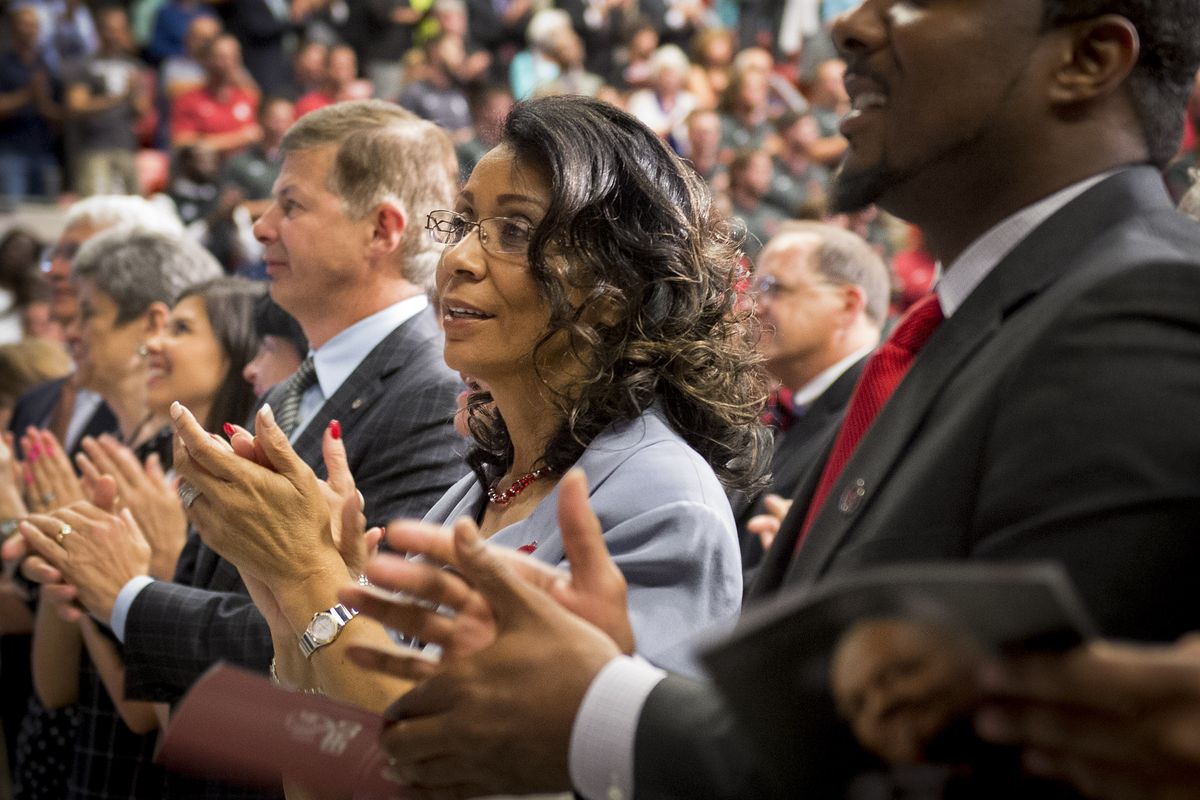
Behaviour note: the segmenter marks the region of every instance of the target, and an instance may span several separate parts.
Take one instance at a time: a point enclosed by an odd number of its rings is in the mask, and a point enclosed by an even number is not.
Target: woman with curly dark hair
[[[489,540],[555,566],[566,558],[558,517],[558,496],[580,488],[563,477],[579,466],[607,545],[627,584],[632,632],[641,655],[671,670],[692,670],[688,639],[703,628],[738,614],[742,594],[739,543],[725,488],[754,486],[765,463],[768,435],[759,420],[767,383],[753,350],[749,312],[738,308],[739,244],[713,212],[705,187],[650,129],[622,110],[582,97],[551,97],[520,105],[511,113],[501,143],[479,161],[451,209],[428,212],[427,229],[444,247],[436,271],[436,305],[445,333],[444,360],[488,391],[475,391],[468,408],[473,471],[453,486],[424,518],[439,525],[470,517]],[[204,462],[237,477],[207,502],[238,509],[238,525],[318,547],[313,559],[333,566],[307,577],[262,569],[268,583],[248,585],[271,625],[280,683],[382,706],[409,688],[412,672],[392,670],[398,655],[383,625],[349,608],[371,608],[369,598],[308,617],[311,599],[344,589],[340,567],[357,577],[365,560],[345,502],[299,514],[283,511],[317,495],[350,497],[336,430],[324,438],[332,492],[319,491],[314,473],[295,457],[269,411],[259,412],[254,443],[239,432],[231,442],[237,455],[213,446],[189,413],[177,408],[176,430],[185,449],[184,479],[203,478]],[[449,659],[486,641],[488,626],[463,613],[468,640],[442,650]],[[448,618],[438,614],[429,627],[411,624],[414,616],[389,622],[422,640],[433,641]],[[282,480],[239,458],[261,451],[270,463],[287,465]],[[393,567],[426,574],[428,567],[392,562]]]
[[[610,551],[628,580],[635,633],[646,655],[664,660],[686,634],[737,611],[741,596],[736,540],[722,487],[745,487],[759,478],[767,439],[757,419],[766,387],[753,350],[749,317],[735,308],[740,256],[737,242],[713,211],[704,185],[640,121],[609,105],[576,97],[555,97],[519,105],[508,119],[500,145],[479,162],[452,209],[431,212],[427,228],[445,247],[437,274],[437,293],[446,338],[445,361],[488,388],[471,397],[469,425],[475,445],[468,458],[476,472],[453,487],[426,518],[439,523],[470,515],[493,542],[524,550],[553,564],[565,557],[556,522],[556,482],[571,466],[583,467]]]

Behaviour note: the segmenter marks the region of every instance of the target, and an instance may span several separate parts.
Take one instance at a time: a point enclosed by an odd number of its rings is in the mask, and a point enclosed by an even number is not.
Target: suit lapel
[[[802,519],[801,511],[807,507],[830,451],[843,414],[855,387],[870,356],[868,355],[851,366],[814,402],[812,408],[789,431],[779,446],[793,451],[777,468],[776,482],[780,484],[796,483],[791,496],[792,508],[787,518],[781,523],[780,532],[772,546],[764,555],[762,564],[747,594],[747,600],[752,602],[774,592],[781,582],[791,563]]]
[[[960,366],[994,335],[1005,319],[1072,269],[1079,253],[1095,238],[1127,216],[1131,207],[1164,206],[1165,198],[1158,175],[1148,168],[1120,172],[1075,199],[1032,232],[988,275],[955,314],[938,328],[856,449],[821,509],[784,579],[789,582],[814,580],[823,574],[867,507],[894,475],[896,462],[927,422],[929,410]],[[804,517],[793,512],[787,522],[798,528]],[[811,498],[814,479],[805,496]]]
[[[765,554],[758,572],[746,596],[747,603],[752,603],[772,595],[783,582],[794,560],[793,555],[806,510],[815,491],[822,470],[831,450],[839,425],[831,425],[814,444],[819,455],[812,460],[791,498],[792,504],[790,511],[782,523],[777,537]]]
[[[408,361],[415,350],[414,344],[437,335],[436,324],[428,313],[422,311],[399,326],[376,346],[318,411],[294,442],[295,451],[322,479],[327,475],[322,454],[323,433],[331,420],[338,419],[347,431],[354,431],[358,420],[368,412],[383,393],[385,379]]]
[[[825,432],[830,426],[838,424],[867,360],[866,356],[850,366],[812,404],[808,411],[793,423],[792,427],[777,441],[776,456],[773,460],[773,483],[778,486],[796,486],[802,474],[813,464],[817,449]]]

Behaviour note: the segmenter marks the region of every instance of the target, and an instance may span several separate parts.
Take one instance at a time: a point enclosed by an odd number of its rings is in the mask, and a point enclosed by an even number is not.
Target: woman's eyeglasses
[[[480,242],[485,250],[495,255],[522,255],[527,252],[533,228],[531,224],[522,219],[505,217],[489,217],[476,222],[469,220],[459,213],[447,210],[438,210],[427,214],[426,228],[434,242],[445,245],[456,245],[465,239],[476,228],[479,232]]]

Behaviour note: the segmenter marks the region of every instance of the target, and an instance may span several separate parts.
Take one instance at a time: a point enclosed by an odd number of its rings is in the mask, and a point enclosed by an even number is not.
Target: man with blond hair
[[[357,479],[367,524],[378,525],[396,517],[420,517],[464,471],[451,422],[460,381],[441,360],[442,339],[424,291],[438,257],[421,224],[427,210],[448,205],[452,190],[452,144],[441,130],[396,107],[376,100],[333,105],[307,115],[290,129],[283,142],[284,160],[272,203],[254,227],[263,246],[273,299],[298,320],[313,348],[297,372],[266,396],[299,456],[324,479],[329,473],[322,451],[329,436],[344,442],[347,467]],[[222,659],[267,673],[273,652],[269,626],[250,598],[236,565],[222,557],[233,540],[254,536],[253,530],[202,531],[213,549],[191,534],[172,582],[150,579],[144,564],[128,564],[80,594],[124,643],[128,697],[174,703],[209,666]],[[337,603],[333,585],[326,604],[306,610],[306,617],[322,616]],[[300,657],[298,635],[281,659]],[[188,497],[181,491],[186,506],[220,499]]]

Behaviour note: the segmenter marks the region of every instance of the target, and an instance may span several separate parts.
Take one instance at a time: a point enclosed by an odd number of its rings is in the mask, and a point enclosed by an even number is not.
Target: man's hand
[[[982,680],[989,699],[976,718],[977,731],[987,740],[1024,747],[1024,766],[1035,774],[1064,779],[1088,796],[1103,798],[1150,798],[1154,800],[1179,800],[1200,797],[1200,638],[1194,635],[1173,646],[1128,646],[1097,642],[1064,655],[1039,655],[1008,659],[984,671]]]
[[[567,610],[547,594],[516,575],[510,565],[480,539],[473,525],[458,525],[454,534],[454,562],[491,608],[496,620],[495,642],[474,654],[455,660],[393,704],[386,715],[395,722],[383,731],[380,744],[391,757],[396,777],[413,787],[409,792],[414,797],[462,797],[504,793],[559,791],[569,790],[568,749],[574,718],[595,675],[621,652],[611,638]]]
[[[792,501],[775,494],[767,494],[763,499],[765,513],[756,515],[746,522],[746,529],[759,537],[764,551],[769,549],[773,543],[780,529],[782,522],[786,517],[792,505]]]
[[[95,616],[106,623],[110,620],[113,606],[118,593],[131,578],[148,573],[150,562],[150,547],[127,508],[119,516],[108,513],[87,502],[81,502],[55,511],[53,515],[31,515],[21,523],[20,531],[31,550],[39,555],[61,577],[61,581],[75,587],[75,598]],[[53,578],[54,572],[47,571],[42,577]]]
[[[490,644],[495,636],[495,617],[485,598],[457,573],[440,567],[446,563],[458,568],[454,533],[462,526],[470,529],[463,535],[478,536],[478,530],[470,519],[457,520],[454,531],[410,520],[389,525],[388,540],[394,551],[423,555],[424,561],[410,561],[384,554],[372,560],[365,572],[372,583],[403,595],[354,586],[341,590],[340,600],[414,639],[441,646],[443,660],[466,656]],[[484,544],[519,577],[550,595],[565,608],[604,630],[628,655],[634,651],[634,639],[628,615],[624,577],[608,555],[599,522],[588,503],[586,478],[581,470],[571,470],[559,484],[559,521],[570,572],[548,565],[515,550]],[[349,653],[361,666],[418,680],[432,673],[434,662],[414,650],[353,648]]]

